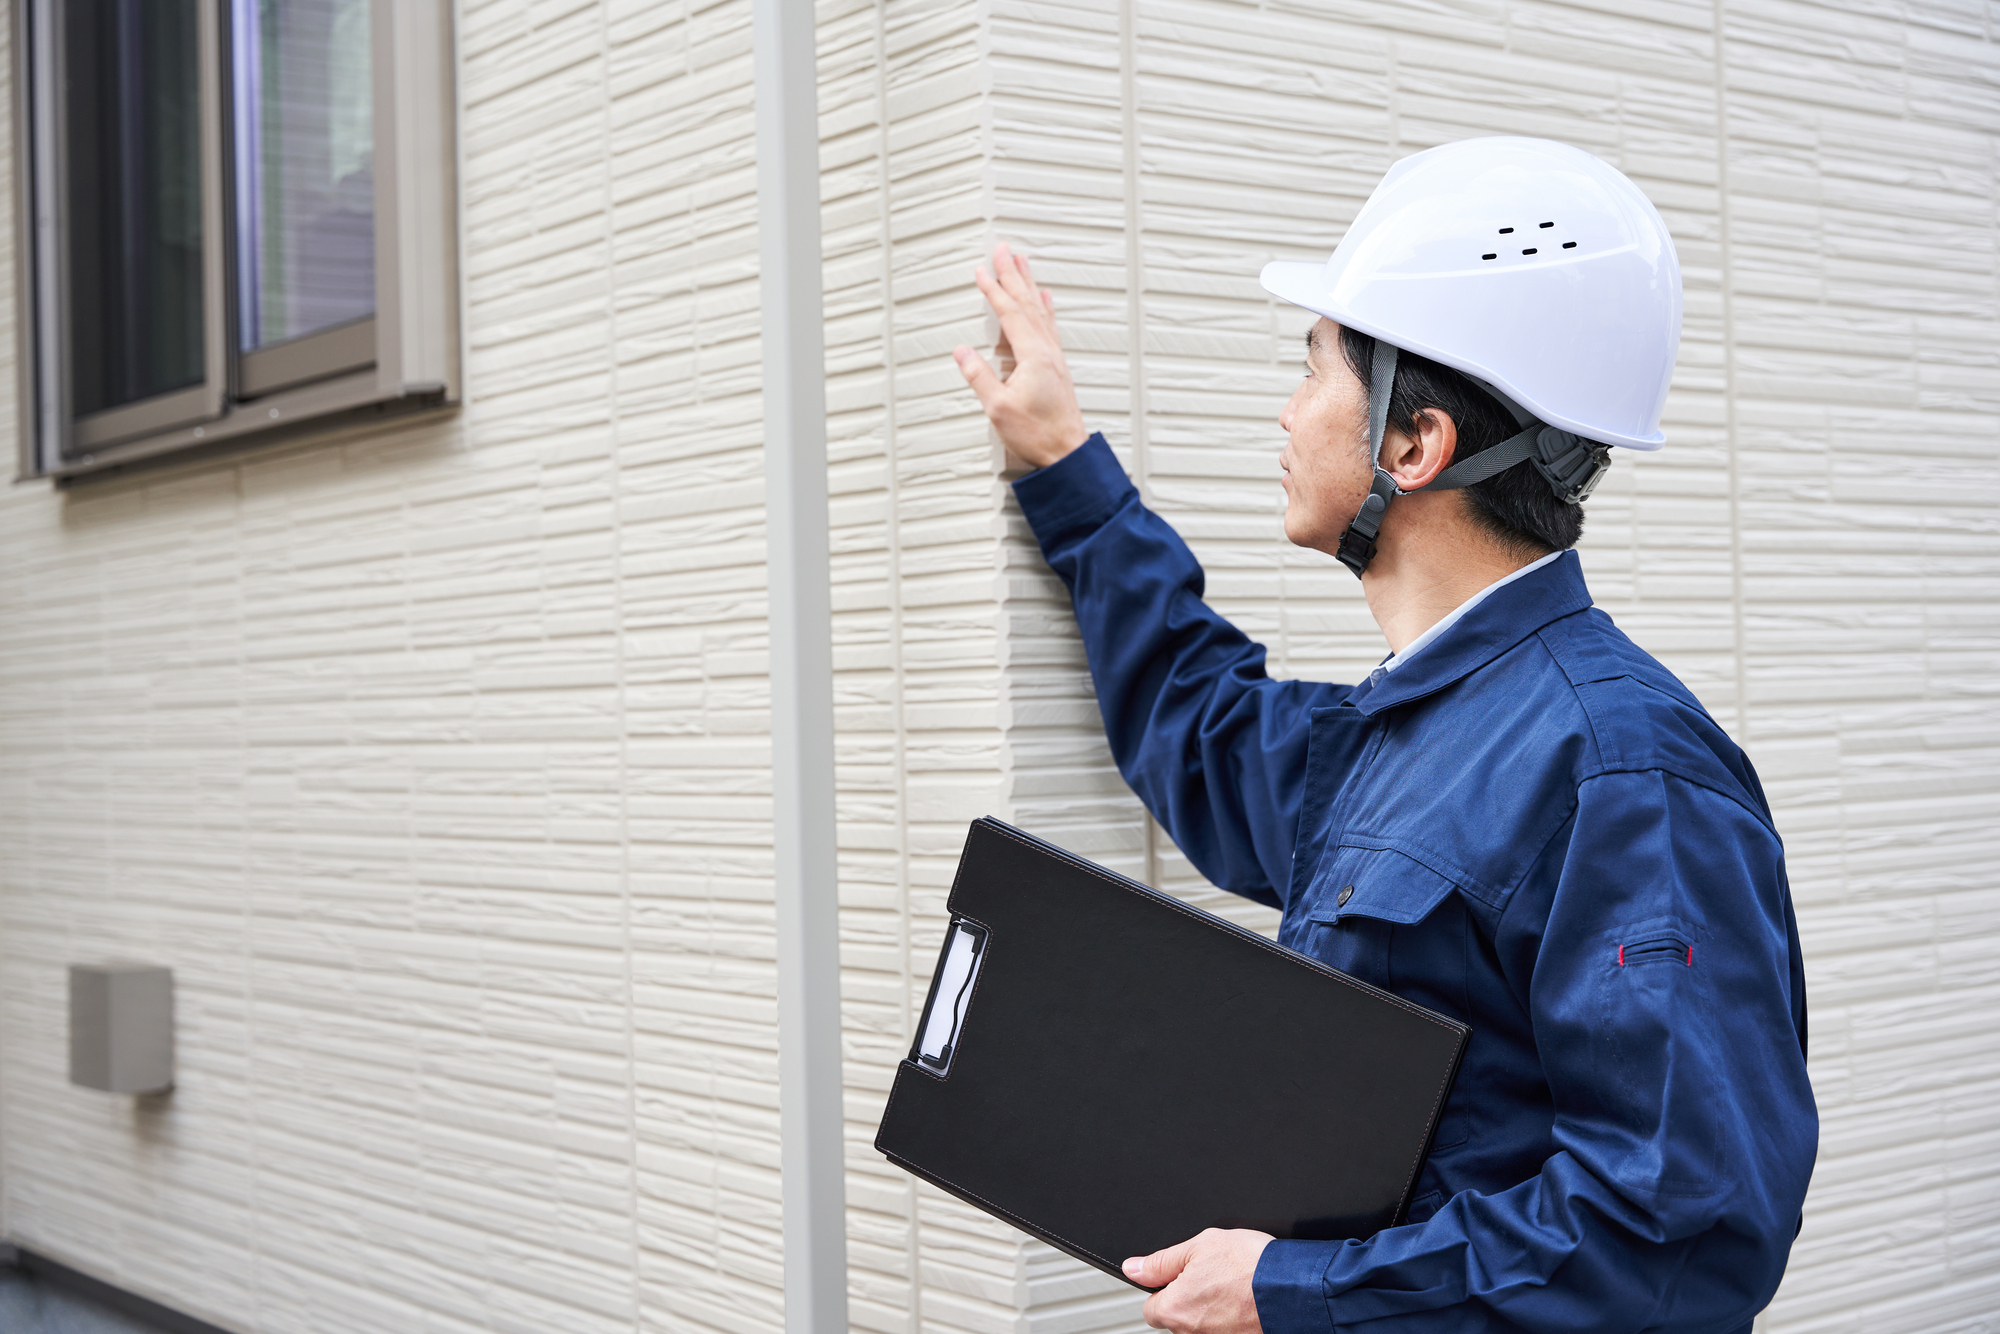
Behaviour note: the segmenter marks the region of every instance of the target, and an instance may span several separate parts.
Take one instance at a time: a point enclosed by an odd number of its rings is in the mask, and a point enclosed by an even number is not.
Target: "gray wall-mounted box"
[[[137,1094],[163,1092],[173,1084],[173,987],[171,970],[164,967],[132,964],[71,965],[69,972],[70,1004],[70,1081],[76,1085],[117,1093]]]

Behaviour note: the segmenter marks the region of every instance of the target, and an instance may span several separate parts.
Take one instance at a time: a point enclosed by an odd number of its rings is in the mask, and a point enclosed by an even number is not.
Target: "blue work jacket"
[[[1123,775],[1190,860],[1215,884],[1282,909],[1281,943],[1469,1025],[1473,1033],[1405,1223],[1358,1241],[1269,1243],[1254,1276],[1257,1306],[1266,1334],[1355,1329],[1377,1332],[1745,1331],[1778,1287],[1817,1151],[1817,1114],[1806,1070],[1803,968],[1780,842],[1753,767],[1682,683],[1593,608],[1574,552],[1495,590],[1419,653],[1356,687],[1269,679],[1263,650],[1203,603],[1203,570],[1170,526],[1145,508],[1100,435],[1014,487],[1050,565],[1070,589],[1111,748]]]

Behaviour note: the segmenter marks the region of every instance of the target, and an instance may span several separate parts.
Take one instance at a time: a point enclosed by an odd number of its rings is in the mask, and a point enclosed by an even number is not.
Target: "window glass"
[[[78,417],[202,382],[204,375],[198,0],[71,0],[59,8],[64,88],[63,144],[72,409]]]
[[[240,348],[249,351],[369,316],[375,311],[373,133],[369,0],[233,0],[233,29]]]

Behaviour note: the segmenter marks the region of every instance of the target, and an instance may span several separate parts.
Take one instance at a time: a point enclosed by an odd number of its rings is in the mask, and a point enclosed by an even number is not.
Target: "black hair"
[[[1466,459],[1515,435],[1520,428],[1511,413],[1464,374],[1412,353],[1400,350],[1388,408],[1388,429],[1415,437],[1418,415],[1431,409],[1448,415],[1457,427],[1457,442],[1452,463]],[[1560,500],[1530,461],[1525,460],[1462,490],[1470,514],[1481,527],[1521,553],[1539,556],[1574,546],[1582,534],[1584,507]],[[1342,325],[1340,339],[1343,359],[1361,383],[1366,402],[1376,340]]]

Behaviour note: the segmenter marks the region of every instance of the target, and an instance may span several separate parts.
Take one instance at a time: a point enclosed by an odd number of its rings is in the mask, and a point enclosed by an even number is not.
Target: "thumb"
[[[954,358],[962,374],[981,402],[982,406],[990,411],[1004,388],[1002,382],[985,359],[968,346],[960,346],[954,350]]]
[[[1123,1262],[1122,1271],[1128,1279],[1144,1287],[1154,1289],[1165,1287],[1176,1279],[1186,1266],[1194,1243],[1194,1238],[1143,1257],[1133,1257]]]

